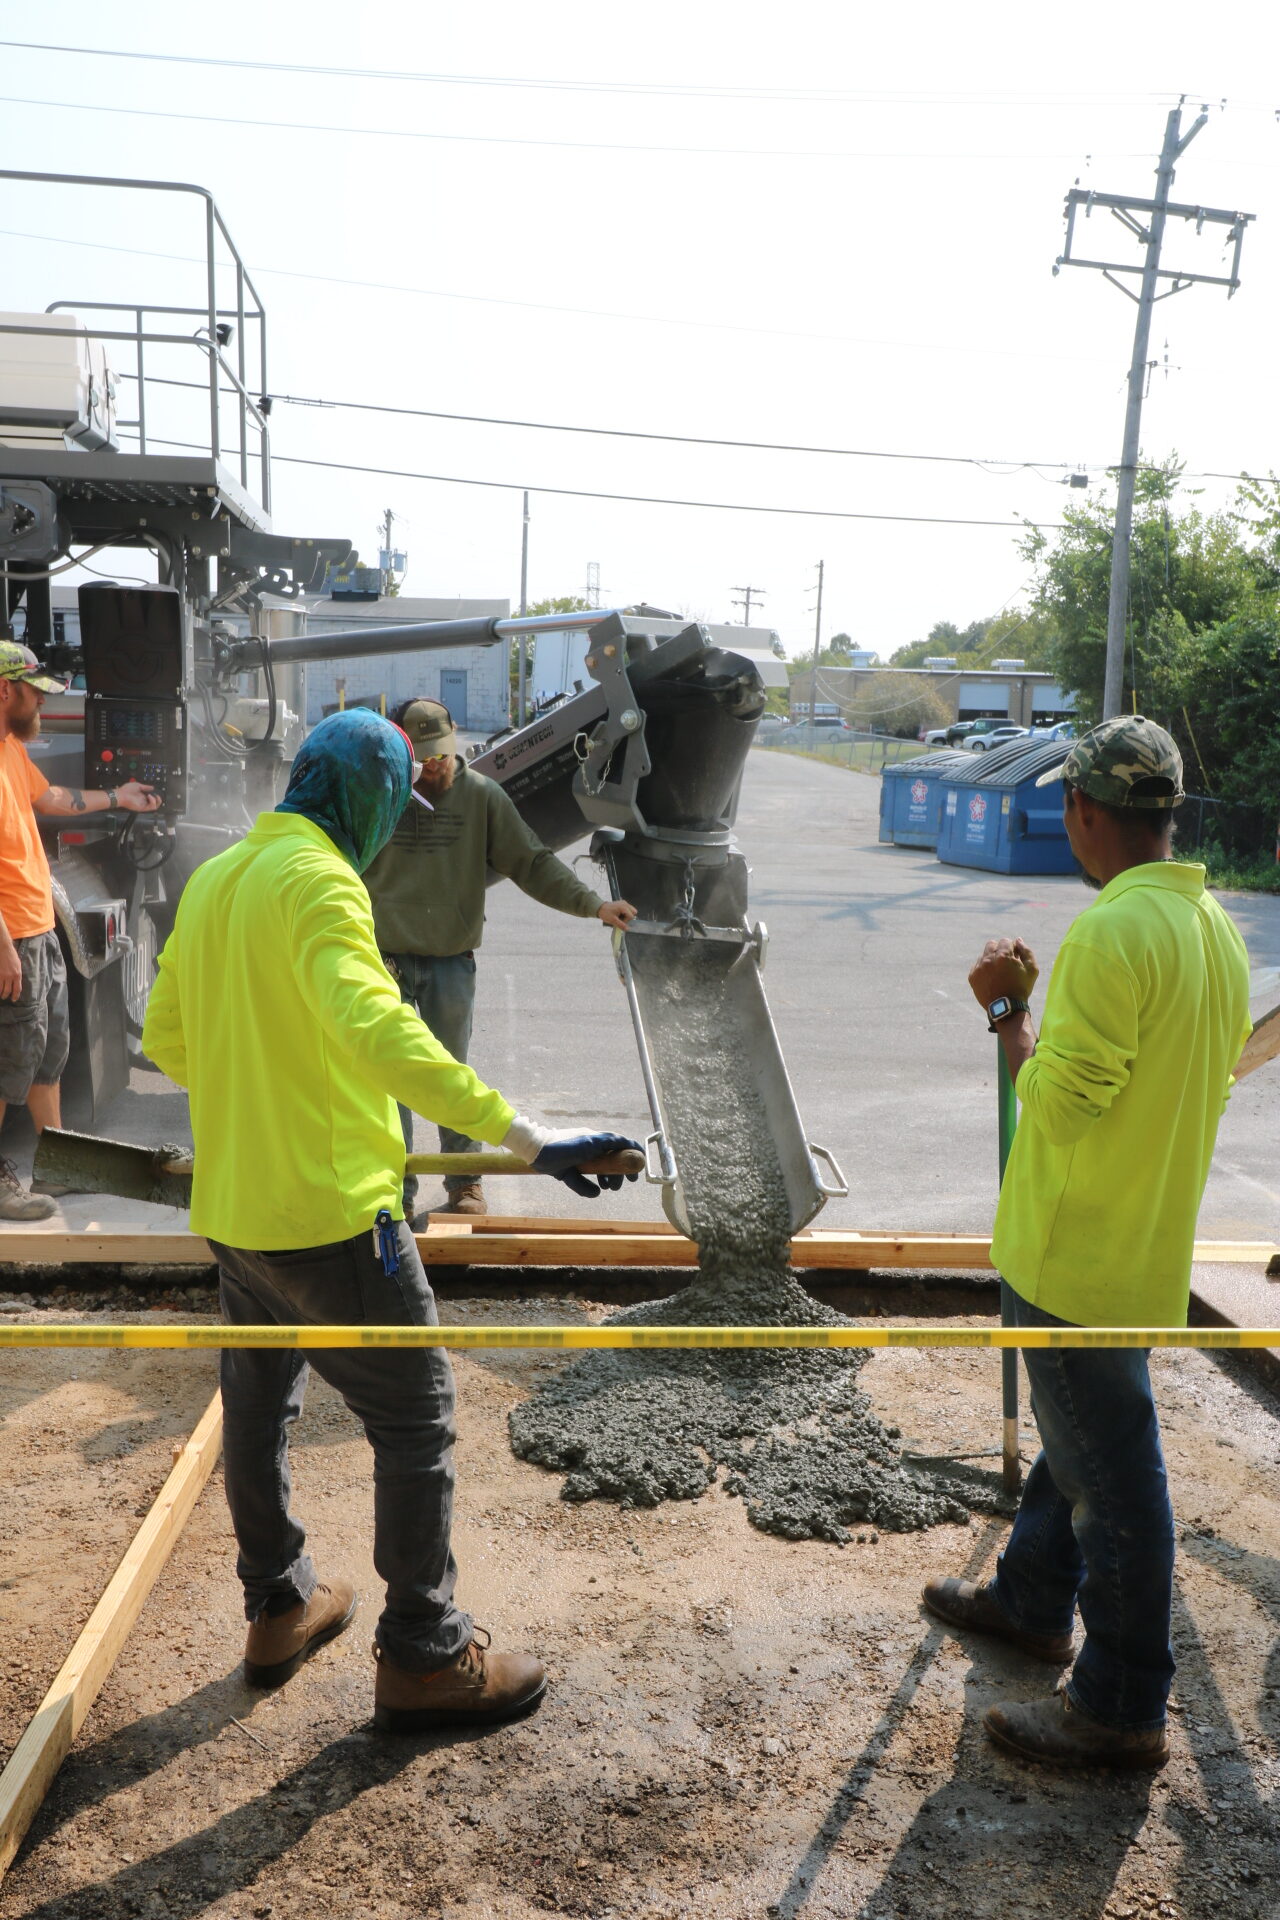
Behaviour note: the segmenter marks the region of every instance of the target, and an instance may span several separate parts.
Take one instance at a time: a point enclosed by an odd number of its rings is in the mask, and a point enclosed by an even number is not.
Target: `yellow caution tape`
[[[166,1348],[175,1349],[320,1348],[593,1349],[931,1348],[940,1347],[1000,1349],[1173,1347],[1201,1349],[1280,1348],[1280,1329],[1195,1328],[965,1327],[878,1326],[820,1327],[467,1326],[73,1325],[7,1323],[0,1326],[0,1348]]]

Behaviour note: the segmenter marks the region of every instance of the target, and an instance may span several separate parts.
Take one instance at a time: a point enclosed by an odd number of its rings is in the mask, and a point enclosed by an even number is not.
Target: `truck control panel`
[[[85,719],[85,786],[103,791],[135,779],[156,789],[166,814],[181,814],[187,806],[189,725],[185,697],[183,626],[180,597],[175,589],[163,586],[126,587],[97,583],[81,588],[78,597],[86,686]]]

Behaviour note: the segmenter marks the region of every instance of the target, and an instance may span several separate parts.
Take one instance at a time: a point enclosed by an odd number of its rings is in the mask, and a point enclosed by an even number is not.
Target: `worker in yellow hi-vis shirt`
[[[151,996],[142,1041],[150,1060],[189,1090],[195,1161],[190,1224],[209,1239],[218,1262],[223,1318],[237,1324],[435,1325],[436,1305],[401,1205],[405,1152],[395,1101],[516,1155],[588,1196],[599,1191],[578,1167],[636,1142],[611,1133],[553,1133],[521,1115],[442,1046],[400,995],[379,956],[362,872],[390,836],[420,771],[407,735],[376,714],[357,708],[322,721],[297,756],[284,800],[236,845],[199,868],[185,889]],[[376,1631],[375,1726],[394,1733],[505,1720],[535,1709],[547,1685],[542,1663],[525,1654],[490,1652],[487,1635],[456,1605],[451,1533],[455,1385],[447,1355],[438,1349],[346,1349],[310,1356],[363,1424],[375,1456],[374,1560],[387,1593]],[[350,1622],[357,1600],[349,1579],[319,1580],[292,1508],[287,1434],[301,1412],[309,1359],[297,1349],[223,1352],[224,1472],[249,1623],[244,1672],[252,1685],[275,1688]]]
[[[1022,1111],[997,1210],[991,1259],[1011,1287],[1017,1325],[1185,1326],[1197,1214],[1233,1069],[1248,1033],[1248,962],[1239,931],[1205,890],[1205,868],[1172,858],[1173,809],[1183,800],[1181,756],[1168,732],[1139,716],[1124,716],[1095,727],[1040,784],[1062,779],[1065,826],[1076,858],[1100,897],[1070,928],[1055,962],[1038,1041],[1028,1007],[1038,974],[1033,953],[1022,940],[991,940],[968,978],[1006,1057]],[[1174,1529],[1146,1349],[1024,1351],[1042,1450],[1030,1471],[1011,1535],[990,1584],[935,1578],[923,1591],[928,1610],[952,1624],[998,1635],[1052,1666],[1073,1666],[1065,1687],[1048,1700],[990,1709],[984,1724],[998,1744],[1030,1760],[1069,1766],[1160,1767],[1167,1757],[1166,1704],[1174,1670],[1170,1638]],[[1086,1636],[1073,1662],[1073,1620],[1078,1605]]]

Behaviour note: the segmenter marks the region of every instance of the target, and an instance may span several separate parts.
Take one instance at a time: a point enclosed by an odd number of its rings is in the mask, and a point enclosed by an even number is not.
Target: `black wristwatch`
[[[988,1004],[986,1009],[989,1022],[988,1032],[997,1033],[999,1023],[1016,1013],[1026,1013],[1030,1011],[1029,1003],[1022,999],[1001,995]]]

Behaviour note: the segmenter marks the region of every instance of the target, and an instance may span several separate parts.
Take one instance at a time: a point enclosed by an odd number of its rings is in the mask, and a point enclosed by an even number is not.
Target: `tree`
[[[930,657],[955,657],[960,668],[969,669],[989,666],[995,659],[1012,656],[1024,659],[1029,667],[1039,670],[1049,667],[1053,632],[1052,625],[1036,607],[1025,612],[1015,607],[972,622],[963,631],[948,621],[938,621],[924,640],[907,643],[892,654],[891,664],[897,667],[920,666]]]
[[[1227,620],[1256,594],[1269,569],[1242,541],[1239,516],[1224,513],[1205,515],[1197,508],[1175,511],[1181,467],[1173,459],[1160,468],[1140,466],[1135,493],[1123,707],[1131,711],[1135,702],[1154,719],[1178,705],[1191,658],[1189,639]],[[1082,719],[1090,725],[1101,717],[1113,530],[1111,506],[1103,498],[1064,509],[1064,526],[1052,540],[1039,530],[1030,530],[1021,544],[1023,554],[1039,573],[1032,608],[1050,629],[1049,661],[1065,687],[1076,693]]]
[[[923,676],[904,677],[896,673],[877,673],[860,687],[852,705],[850,716],[855,726],[862,730],[886,732],[906,738],[914,737],[923,729],[945,726],[952,717],[948,703],[931,680]]]
[[[528,605],[527,613],[530,617],[591,611],[591,602],[579,594],[551,598],[545,598]],[[513,713],[515,709],[514,703],[518,698],[520,653],[523,648],[526,664],[526,679],[533,666],[535,640],[533,636],[520,636],[512,647],[509,666],[509,680]]]

